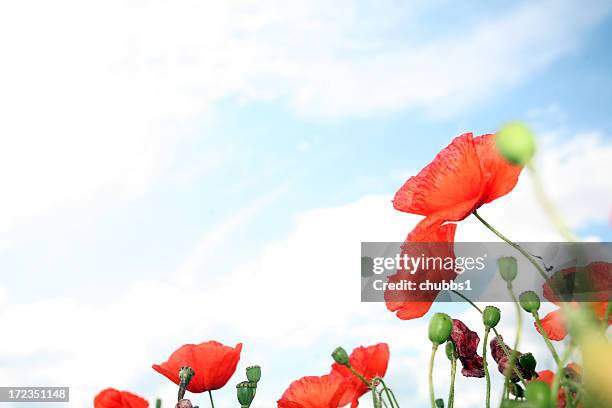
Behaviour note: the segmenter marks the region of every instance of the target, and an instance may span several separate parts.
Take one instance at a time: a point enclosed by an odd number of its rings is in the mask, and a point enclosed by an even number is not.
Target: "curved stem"
[[[433,371],[435,355],[438,347],[438,344],[433,343],[435,344],[432,344],[432,348],[429,366],[429,392],[430,396],[431,408],[436,408],[433,381]]]
[[[381,377],[376,377],[373,379],[373,383],[376,381],[380,382],[382,386],[386,396],[392,408],[396,407],[399,408],[399,406],[396,401],[394,395],[392,398],[392,393],[390,389],[387,387],[385,382],[384,381]]]
[[[366,378],[365,378],[359,373],[349,364],[348,363],[347,367],[354,375],[358,377],[361,381],[367,385],[369,389],[374,387],[373,386]]]
[[[537,311],[533,311],[532,314],[539,332],[544,339],[547,346],[553,357],[555,361],[555,363],[559,364],[559,357],[555,349],[541,323],[541,321],[539,315]]]
[[[483,360],[483,364],[485,376],[486,384],[486,408],[490,408],[490,394],[491,388],[490,377],[487,362],[487,346],[490,329],[486,326],[485,331],[483,345],[482,350]]]
[[[454,391],[456,372],[457,364],[457,360],[455,356],[454,355],[451,361],[451,380],[450,384],[448,400],[447,404],[448,404],[447,408],[453,408],[454,404]]]
[[[571,230],[555,206],[546,194],[542,180],[537,170],[533,164],[531,163],[526,165],[532,178],[536,196],[552,223],[565,240],[571,242],[575,242],[578,240],[575,234]]]
[[[212,393],[210,390],[208,391],[210,400],[211,406],[213,408],[215,407],[212,395]]]

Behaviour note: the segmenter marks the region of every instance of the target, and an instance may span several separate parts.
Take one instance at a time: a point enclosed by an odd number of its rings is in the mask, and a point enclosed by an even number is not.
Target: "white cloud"
[[[382,341],[390,343],[393,356],[388,377],[404,398],[423,402],[427,396],[414,393],[407,383],[421,390],[425,380],[423,369],[429,348],[426,340],[426,320],[401,322],[381,304],[363,304],[359,302],[359,282],[354,280],[354,272],[359,269],[360,241],[401,241],[420,218],[393,210],[389,196],[369,196],[340,207],[310,210],[297,217],[293,230],[283,239],[268,245],[253,259],[234,266],[234,272],[189,288],[174,283],[175,277],[155,282],[136,282],[128,286],[120,300],[104,305],[92,305],[82,301],[52,298],[25,305],[0,293],[0,325],[11,329],[11,335],[0,337],[0,380],[9,383],[16,377],[28,384],[62,383],[71,385],[74,406],[87,406],[95,392],[107,385],[131,389],[137,392],[157,392],[168,401],[176,391],[150,369],[150,364],[164,358],[176,347],[186,342],[217,338],[225,343],[246,342],[241,367],[253,361],[260,362],[269,370],[266,386],[258,396],[256,407],[270,407],[295,376],[322,373],[328,368],[327,350],[338,344],[348,347]],[[610,192],[600,193],[606,175],[595,176],[612,160],[612,146],[598,138],[582,138],[583,143],[571,141],[542,149],[545,182],[575,227],[604,220],[607,214]],[[533,201],[525,177],[508,197],[491,204],[483,212],[510,236],[532,241],[554,239],[555,235]],[[199,243],[185,263],[191,271],[201,267],[219,245],[231,245],[228,231],[233,231],[233,221]],[[467,406],[482,406],[474,395],[481,395],[481,383],[472,379],[459,379],[458,396]],[[495,240],[488,231],[466,219],[458,229],[461,240]],[[509,317],[500,328],[510,342],[513,330],[513,309],[505,304],[503,314]],[[532,333],[525,336],[524,348],[543,353],[544,346]],[[472,327],[478,327],[478,314],[453,306]],[[447,373],[443,369],[437,374],[440,393],[446,392]],[[218,395],[219,400],[231,405],[234,395],[229,387]],[[570,175],[592,173],[589,181]],[[254,215],[266,198],[246,213]],[[316,359],[305,361],[304,357],[316,352]],[[582,202],[565,199],[572,196],[583,197]],[[589,215],[576,216],[585,206]],[[436,363],[442,368],[445,363],[443,357]],[[448,311],[449,304],[436,306]],[[525,320],[526,333],[531,324]],[[564,152],[574,153],[567,158]]]

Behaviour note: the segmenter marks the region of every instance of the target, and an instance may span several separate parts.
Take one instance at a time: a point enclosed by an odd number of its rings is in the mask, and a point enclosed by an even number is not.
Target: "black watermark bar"
[[[441,243],[361,242],[361,301],[366,302],[462,302],[467,300],[486,302],[511,302],[512,298],[505,280],[500,276],[498,262],[499,258],[510,257],[516,258],[516,278],[511,282],[515,294],[533,290],[543,301],[558,302],[607,302],[612,294],[612,242],[569,243],[547,242],[531,242],[517,243],[520,249],[501,242],[445,242]]]
[[[0,387],[0,402],[69,402],[69,387]]]

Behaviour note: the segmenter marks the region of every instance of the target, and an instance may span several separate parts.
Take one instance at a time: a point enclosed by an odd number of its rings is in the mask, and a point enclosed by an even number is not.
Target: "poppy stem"
[[[369,389],[374,388],[373,383],[372,384],[364,377],[358,372],[349,364],[347,364],[346,367],[356,376],[363,382],[367,385]]]
[[[486,327],[483,342],[482,354],[483,356],[483,364],[485,376],[486,384],[486,408],[490,408],[490,397],[491,385],[489,372],[487,362],[487,346],[490,329],[489,327]]]
[[[558,363],[556,372],[553,379],[552,388],[552,398],[556,401],[561,383],[561,377],[564,376],[565,370],[564,368],[565,364],[570,357],[572,353],[575,345],[571,343],[565,350],[563,355]],[[568,389],[567,385],[564,385],[564,389],[566,397],[567,404],[572,404],[571,394]]]
[[[554,359],[557,364],[559,363],[559,357],[547,334],[542,325],[539,315],[537,311],[533,311],[532,314],[539,332],[544,339],[546,344]]]
[[[447,402],[448,406],[447,408],[453,408],[454,404],[455,379],[456,375],[457,362],[457,358],[453,355],[453,357],[451,361],[451,380],[450,384],[448,400]]]
[[[480,313],[483,313],[482,309],[479,307],[472,301],[460,292],[451,289],[451,292],[459,296],[465,300]],[[519,370],[515,368],[515,373],[520,380],[523,386],[526,386],[526,382],[523,377]],[[500,344],[504,353],[507,358],[510,358],[510,353],[506,346],[504,342],[500,342]],[[495,335],[499,338],[501,337],[496,329],[497,328],[492,328]]]
[[[215,407],[212,395],[212,391],[210,389],[208,392],[210,400],[211,406],[213,408]]]
[[[522,329],[522,317],[521,308],[512,288],[512,284],[509,282],[507,286],[508,287],[508,291],[515,305],[517,314],[517,328],[515,340],[513,349],[510,354],[508,366],[504,372],[504,391],[502,397],[502,401],[505,395],[508,390],[508,384],[511,380],[512,374],[514,371],[516,360],[517,352],[520,340]]]
[[[379,381],[383,388],[384,389],[380,392],[384,391],[387,398],[392,408],[396,407],[399,408],[399,405],[392,392],[386,385],[385,381],[380,377],[375,377],[372,381],[373,384],[377,384],[375,383]],[[384,404],[384,400],[382,400],[383,402]]]
[[[429,366],[429,392],[430,396],[431,408],[436,408],[436,404],[435,399],[433,381],[433,372],[435,356],[438,346],[438,344],[434,343],[433,342]]]
[[[501,239],[507,243],[518,251],[534,266],[545,281],[548,281],[549,278],[546,273],[542,267],[535,259],[530,253],[525,250],[519,245],[515,243],[501,233],[485,220],[475,211],[473,213],[480,222],[491,231]]]

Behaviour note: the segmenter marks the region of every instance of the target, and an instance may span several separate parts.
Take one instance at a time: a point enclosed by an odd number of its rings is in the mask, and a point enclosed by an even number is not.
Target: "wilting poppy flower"
[[[345,391],[346,380],[342,377],[334,375],[325,375],[320,377],[314,376],[307,376],[293,382],[283,394],[280,400],[277,401],[278,408],[338,408],[341,399]]]
[[[498,365],[498,369],[500,373],[504,374],[509,365],[509,356],[514,350],[505,344],[501,336],[497,336],[490,341],[490,348],[492,357]],[[533,372],[521,366],[519,359],[522,354],[523,353],[517,352],[514,363],[514,367],[518,369],[523,379],[528,380],[534,376]],[[514,371],[510,377],[513,382],[519,381],[519,377]],[[505,345],[508,355],[505,353],[503,345]]]
[[[480,339],[477,333],[469,329],[464,323],[457,319],[453,319],[453,326],[451,334],[451,339],[455,345],[458,357],[462,364],[462,374],[467,377],[484,377],[484,371],[483,358],[477,354],[477,350]]]
[[[590,307],[594,314],[602,321],[605,317],[606,311],[612,288],[612,264],[605,262],[593,262],[583,268],[572,267],[556,272],[544,285],[543,296],[556,305],[560,304],[559,296],[563,297],[564,302],[583,302]],[[564,339],[568,333],[561,309],[547,314],[540,322],[549,339],[557,341]],[[608,325],[612,324],[612,315],[609,320]]]
[[[510,192],[516,184],[522,167],[510,164],[496,151],[494,134],[487,134],[474,138],[472,133],[466,133],[457,137],[436,156],[434,160],[413,177],[409,178],[396,194],[393,203],[395,209],[405,212],[427,217],[419,223],[409,236],[408,241],[414,235],[418,236],[423,230],[436,229],[444,222],[463,220],[481,206],[494,200]]]
[[[435,264],[421,268],[415,273],[402,268],[398,269],[397,273],[387,279],[389,283],[408,281],[414,282],[418,290],[386,290],[384,296],[388,310],[395,312],[400,319],[407,320],[420,317],[428,312],[439,291],[434,288],[423,290],[419,289],[419,285],[428,281],[433,283],[453,280],[457,275],[453,269],[446,269],[444,265]],[[422,256],[432,259],[455,259],[453,246],[456,224],[445,224],[434,230],[422,230],[417,234],[413,234],[402,247],[401,257],[418,257]]]
[[[150,404],[148,402],[139,396],[126,391],[120,391],[113,388],[107,388],[99,393],[94,400],[94,408],[147,408]]]
[[[369,381],[376,377],[384,377],[387,369],[390,354],[388,345],[384,342],[376,345],[365,347],[362,346],[354,349],[349,358],[350,365],[359,373]],[[368,391],[368,387],[345,366],[334,362],[332,366],[331,374],[348,380],[345,385],[345,390],[339,404],[340,407],[344,406],[351,402],[351,408],[358,407],[358,399]]]
[[[219,389],[223,387],[229,380],[234,373],[239,360],[242,347],[242,343],[238,343],[234,348],[222,345],[221,343],[214,341],[208,341],[198,345],[190,344],[184,345],[171,354],[167,361],[159,365],[153,365],[153,369],[165,376],[176,384],[179,385],[179,371],[182,366],[189,366],[194,370],[195,374],[189,383],[187,388],[190,392],[197,393]]]
[[[565,374],[568,378],[577,383],[580,383],[581,379],[581,368],[578,364],[571,363],[566,366],[565,370]],[[538,373],[537,380],[545,382],[552,388],[555,373],[549,370],[544,370],[539,372]],[[564,389],[560,388],[558,392],[557,401],[558,399],[558,408],[565,408],[567,404],[566,403],[566,395]],[[576,390],[570,388],[570,392],[574,398],[576,395]]]

